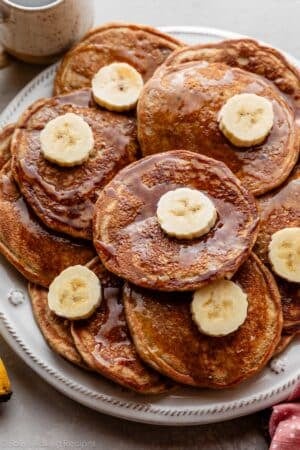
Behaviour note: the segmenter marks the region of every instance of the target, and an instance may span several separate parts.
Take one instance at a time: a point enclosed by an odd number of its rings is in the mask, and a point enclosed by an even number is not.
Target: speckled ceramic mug
[[[92,26],[93,20],[93,0],[0,0],[0,42],[7,51],[18,58],[25,61],[35,63],[48,63],[54,60],[60,54],[70,47],[73,43],[80,39],[88,29]]]

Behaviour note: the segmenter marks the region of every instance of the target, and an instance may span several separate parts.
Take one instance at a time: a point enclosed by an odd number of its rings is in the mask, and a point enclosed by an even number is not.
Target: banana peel
[[[11,388],[11,384],[5,367],[3,362],[0,357],[0,402],[4,402],[9,400],[11,396],[12,393]]]

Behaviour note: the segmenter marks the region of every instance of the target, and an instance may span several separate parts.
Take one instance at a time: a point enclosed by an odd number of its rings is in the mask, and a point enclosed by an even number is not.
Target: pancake
[[[94,105],[91,100],[91,91],[87,89],[68,95],[39,100],[26,110],[20,120],[14,134],[11,148],[13,156],[12,168],[14,176],[24,197],[44,224],[55,231],[79,238],[92,239],[92,219],[95,202],[99,193],[120,169],[136,159],[138,150],[135,119],[131,117],[101,110]],[[82,116],[91,127],[94,135],[95,146],[88,160],[83,164],[72,167],[61,167],[46,160],[41,153],[40,136],[41,131],[50,120],[69,111]]]
[[[124,290],[124,302],[127,320],[135,344],[138,352],[144,361],[163,374],[178,382],[194,386],[214,388],[228,388],[244,381],[260,371],[272,356],[280,338],[282,326],[282,316],[280,304],[280,298],[276,284],[271,274],[255,255],[249,257],[232,280],[238,283],[248,296],[248,315],[243,325],[236,331],[224,337],[210,337],[200,333],[192,318],[190,310],[191,293],[162,293],[149,291],[126,284]]]
[[[48,344],[54,351],[67,360],[76,365],[87,368],[76,348],[73,342],[70,329],[70,321],[56,316],[48,307],[48,299],[47,301],[48,290],[40,286],[29,283],[28,290],[35,319],[44,337]]]
[[[260,219],[260,229],[254,250],[263,262],[269,266],[268,253],[268,247],[273,233],[283,228],[290,227],[300,227],[300,164],[297,164],[293,172],[283,187],[260,198],[258,204]],[[276,276],[277,281],[281,295],[284,320],[284,328],[288,329],[296,325],[300,325],[300,288],[299,283],[293,283]]]
[[[180,41],[153,28],[146,26],[122,23],[110,23],[90,31],[84,38],[82,42],[65,55],[59,68],[56,77],[54,85],[54,90],[55,94],[67,93],[75,89],[90,86],[92,77],[102,67],[113,62],[125,62],[133,66],[142,76],[145,82],[149,79],[157,67],[161,65],[166,58],[177,48],[183,44]]]
[[[255,251],[265,264],[269,264],[268,255],[268,247],[271,240],[272,234],[281,229],[287,227],[295,227],[300,226],[300,161],[295,167],[293,171],[283,186],[278,189],[263,196],[258,199],[257,202],[260,218],[260,230],[255,247]]]
[[[282,305],[284,321],[284,329],[288,331],[288,330],[292,330],[295,326],[300,326],[300,287],[299,283],[295,283],[289,282],[279,277],[275,277],[277,282],[281,296]]]
[[[107,271],[97,257],[88,266],[99,277],[102,287],[102,301],[99,308],[90,319],[72,322],[72,335],[77,348],[87,365],[104,376],[121,385],[143,394],[158,394],[167,391],[171,386],[171,382],[161,376],[150,368],[143,364],[136,352],[134,345],[130,336],[125,317],[122,300],[122,281]]]
[[[10,162],[8,162],[0,172],[0,251],[7,259],[25,278],[34,283],[47,287],[58,274],[70,265],[81,264],[86,264],[95,255],[94,250],[87,242],[77,241],[50,231],[43,225],[23,199],[19,190],[11,175]]]
[[[12,136],[15,129],[15,124],[10,124],[6,126],[0,131],[0,169],[3,167],[6,162],[10,159],[11,155],[10,148]]]
[[[277,346],[273,355],[273,357],[274,357],[283,352],[289,345],[293,340],[294,338],[298,336],[300,331],[296,332],[291,333],[293,334],[287,334],[284,332],[283,332],[280,340],[278,345]]]
[[[169,291],[193,290],[213,280],[232,276],[248,255],[256,239],[258,229],[258,218],[254,199],[241,185],[239,181],[224,164],[201,155],[183,150],[179,150],[150,156],[132,164],[121,171],[106,187],[99,196],[95,207],[94,226],[94,244],[99,255],[106,268],[117,275],[137,285],[148,288]],[[187,240],[172,238],[163,233],[156,217],[157,202],[164,193],[179,187],[190,187],[203,191],[214,202],[218,215],[215,225],[206,235],[196,239]]]
[[[224,162],[256,197],[278,186],[286,179],[296,163],[298,155],[299,141],[294,119],[294,112],[279,91],[270,83],[260,76],[219,63],[202,62],[185,63],[177,66],[171,66],[158,71],[145,86],[138,103],[138,135],[143,155],[147,155],[178,148],[182,148],[202,154]],[[271,132],[262,144],[242,150],[230,143],[219,129],[218,120],[219,111],[229,98],[239,93],[253,93],[267,98],[272,101],[274,113],[274,122]]]
[[[299,70],[288,62],[284,56],[277,50],[268,46],[262,45],[251,39],[237,39],[233,40],[227,40],[215,43],[201,44],[176,50],[166,61],[165,66],[172,66],[187,62],[196,61],[207,61],[211,63],[217,62],[226,64],[233,67],[237,67],[264,77],[276,85],[279,90],[287,96],[297,111],[297,116],[300,117],[300,77]]]

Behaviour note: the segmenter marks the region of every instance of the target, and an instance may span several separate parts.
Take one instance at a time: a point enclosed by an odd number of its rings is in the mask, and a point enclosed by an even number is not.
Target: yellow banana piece
[[[228,280],[217,280],[195,291],[191,305],[191,310],[193,319],[202,333],[212,336],[225,336],[235,331],[243,324],[247,317],[248,302],[246,293],[242,290],[240,286],[232,281]]]
[[[93,271],[84,266],[78,265],[71,266],[61,272],[52,282],[49,288],[48,297],[48,305],[50,310],[54,312],[58,316],[73,320],[87,318],[91,316],[100,304],[102,298],[100,281]]]
[[[211,200],[202,192],[198,190],[185,187],[169,191],[162,196],[159,201],[157,207],[157,218],[161,227],[168,235],[173,236],[179,239],[193,239],[201,236],[209,232],[216,222],[217,216],[216,208]]]
[[[0,357],[0,402],[8,401],[12,393],[11,388],[11,384],[5,367],[3,362]]]
[[[126,63],[121,63],[115,62],[101,68],[95,75],[92,81],[92,90],[95,101],[101,106],[109,110],[118,112],[127,111],[135,107],[143,87],[143,79],[139,72],[132,66]]]
[[[251,93],[244,93],[235,95],[228,100],[222,108],[219,115],[219,128],[231,143],[238,147],[250,147],[262,143],[269,133],[273,125],[274,118],[273,107],[271,101],[264,97]]]

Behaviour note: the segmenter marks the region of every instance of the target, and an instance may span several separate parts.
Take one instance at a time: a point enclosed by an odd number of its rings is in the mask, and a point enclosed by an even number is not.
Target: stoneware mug
[[[48,63],[53,61],[63,52],[83,36],[93,23],[93,0],[0,0],[0,42],[6,51],[11,54],[24,61],[34,63]]]

